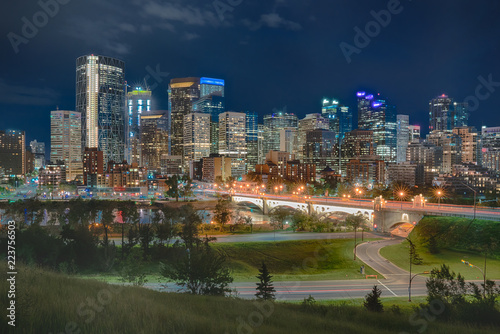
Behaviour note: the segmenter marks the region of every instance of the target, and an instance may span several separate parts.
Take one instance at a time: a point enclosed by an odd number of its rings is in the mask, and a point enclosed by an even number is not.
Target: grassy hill
[[[15,331],[3,321],[0,324],[0,333],[135,333],[271,333],[353,333],[376,334],[407,332],[416,332],[420,327],[412,326],[410,319],[414,312],[410,309],[404,309],[400,312],[388,311],[381,314],[371,313],[357,306],[333,305],[304,306],[296,304],[277,303],[264,305],[234,298],[222,298],[163,293],[136,287],[124,287],[91,280],[78,279],[38,269],[19,267],[17,281],[16,306],[17,315]],[[498,333],[497,329],[480,328],[460,323],[443,323],[439,319],[429,322],[424,321],[427,325],[426,333],[454,334],[459,333],[469,334]],[[3,279],[0,284],[0,307],[5,311],[7,302],[7,283]]]

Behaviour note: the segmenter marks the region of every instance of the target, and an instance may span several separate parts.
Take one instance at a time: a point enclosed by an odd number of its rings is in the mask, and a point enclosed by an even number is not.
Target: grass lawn
[[[417,249],[418,253],[423,259],[423,265],[412,265],[412,272],[416,273],[430,270],[436,267],[440,267],[444,263],[457,273],[461,273],[467,280],[484,280],[480,270],[465,265],[460,261],[463,259],[483,269],[484,263],[484,256],[474,253],[462,251],[443,250],[438,254],[430,254],[424,249]],[[388,246],[381,249],[380,254],[398,266],[409,271],[408,252],[408,243],[405,241],[400,244]],[[487,279],[500,279],[500,260],[492,259],[487,259]]]
[[[369,312],[358,306],[340,305],[319,305],[311,307],[288,303],[265,303],[231,298],[200,296],[157,292],[137,287],[125,287],[87,280],[83,280],[37,269],[18,267],[16,294],[16,327],[8,326],[6,320],[0,322],[0,333],[125,333],[257,333],[261,334],[282,333],[292,334],[313,333],[348,333],[381,334],[412,332],[424,327],[415,322],[424,319],[409,309],[403,309],[398,312],[390,311],[386,304],[386,311],[382,313]],[[424,322],[426,326],[425,334],[483,334],[498,333],[498,328],[467,324],[455,321],[445,322],[439,318]],[[0,308],[6,311],[8,283],[3,279],[0,283]],[[6,265],[1,265],[0,270],[7,271]]]
[[[228,264],[232,271],[235,282],[254,281],[263,260],[265,261],[275,281],[294,280],[324,280],[347,279],[360,279],[365,277],[360,274],[359,269],[364,263],[359,260],[353,261],[353,246],[354,240],[346,239],[333,239],[329,240],[313,240],[270,242],[228,243],[216,243],[212,246],[228,256]],[[164,278],[159,275],[159,261],[148,264],[147,271],[147,278],[149,283],[164,282]],[[93,274],[78,275],[82,278],[92,278],[110,282],[119,282],[119,277],[116,273],[104,274]],[[365,272],[369,275],[378,273],[365,264]]]

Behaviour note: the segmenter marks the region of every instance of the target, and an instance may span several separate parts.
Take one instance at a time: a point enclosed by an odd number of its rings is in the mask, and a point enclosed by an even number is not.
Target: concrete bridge
[[[372,229],[384,232],[388,232],[399,225],[406,224],[416,225],[426,215],[436,215],[495,220],[500,221],[500,210],[482,208],[478,211],[477,208],[452,205],[445,205],[428,204],[421,195],[417,196],[410,202],[401,202],[387,201],[380,197],[373,200],[348,200],[337,198],[324,198],[312,197],[306,199],[298,197],[271,195],[258,195],[241,193],[232,195],[232,202],[253,204],[262,210],[264,214],[269,214],[273,210],[280,207],[290,208],[309,214],[316,214],[322,217],[338,217],[343,215],[360,213],[366,216]]]

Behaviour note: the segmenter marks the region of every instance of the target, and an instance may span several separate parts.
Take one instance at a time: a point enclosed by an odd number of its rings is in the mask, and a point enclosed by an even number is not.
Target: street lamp
[[[401,192],[397,192],[399,193],[397,194],[401,201],[401,211],[403,207],[403,200],[405,196],[405,193],[403,191],[399,191]]]
[[[443,197],[444,193],[444,191],[440,189],[438,189],[435,193],[435,195],[438,199],[438,210],[440,210],[440,205],[441,197]]]
[[[483,276],[483,297],[485,297],[486,293],[486,262],[487,254],[485,251],[485,257],[484,270],[462,259],[461,262],[469,266],[469,267],[478,269],[482,274]]]
[[[424,272],[416,274],[412,276],[411,277],[411,272],[410,274],[409,287],[408,289],[409,293],[409,297],[408,301],[411,302],[411,288],[412,282],[414,278],[420,275],[429,274],[431,273],[428,271],[424,271]]]

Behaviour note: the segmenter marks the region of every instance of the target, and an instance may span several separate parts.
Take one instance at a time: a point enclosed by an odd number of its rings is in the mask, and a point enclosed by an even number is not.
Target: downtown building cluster
[[[61,182],[73,182],[91,187],[110,190],[123,189],[140,192],[144,189],[158,188],[162,180],[172,175],[187,174],[193,179],[208,182],[221,180],[258,178],[264,182],[287,180],[309,183],[327,175],[358,185],[369,187],[396,182],[406,183],[411,186],[440,185],[461,190],[473,188],[481,192],[497,189],[500,155],[500,127],[476,129],[468,125],[468,106],[444,95],[432,99],[429,104],[429,133],[424,140],[418,125],[411,125],[408,115],[398,113],[395,105],[378,93],[360,91],[356,93],[358,125],[354,126],[352,109],[333,98],[323,98],[316,112],[307,114],[301,119],[285,107],[264,115],[262,124],[256,111],[231,111],[226,108],[225,80],[203,77],[171,78],[168,88],[168,110],[157,110],[151,89],[146,85],[129,86],[125,78],[125,62],[111,57],[88,55],[76,59],[76,89],[75,110],[55,110],[50,112],[51,128],[50,159],[45,162],[45,144],[33,140],[27,150],[24,131],[0,131],[0,171],[5,176],[24,176],[38,169],[40,184],[57,184]]]

